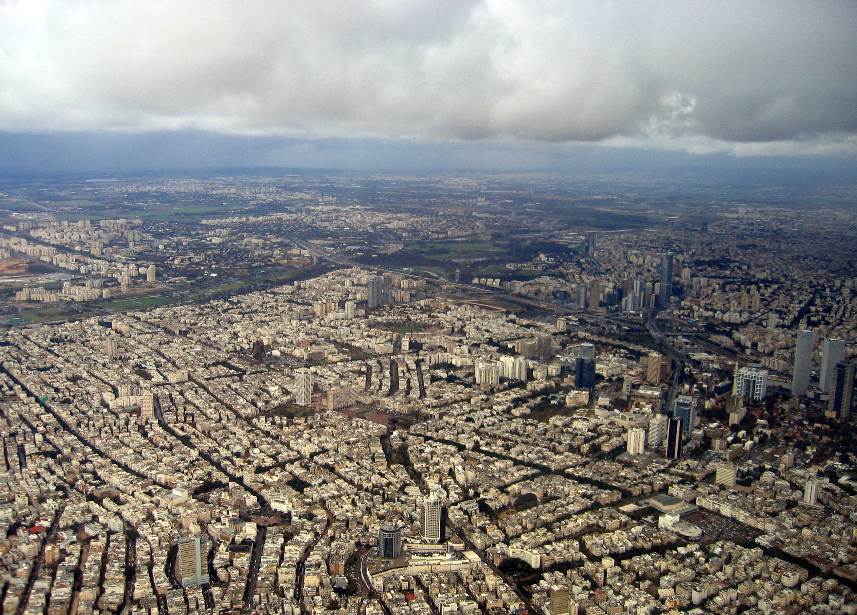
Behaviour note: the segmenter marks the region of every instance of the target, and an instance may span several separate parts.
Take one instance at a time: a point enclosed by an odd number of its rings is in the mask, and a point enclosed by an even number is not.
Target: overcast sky
[[[207,1],[84,1],[0,0],[0,148],[7,152],[21,133],[100,135],[104,133],[204,133],[338,143],[349,140],[427,144],[513,148],[543,156],[575,143],[700,153],[722,152],[743,156],[766,155],[857,156],[857,1],[764,0],[670,1],[474,0]]]

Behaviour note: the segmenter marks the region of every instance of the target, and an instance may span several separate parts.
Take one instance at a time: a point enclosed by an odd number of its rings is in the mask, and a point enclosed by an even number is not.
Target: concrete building
[[[757,367],[744,367],[738,368],[736,364],[733,381],[733,394],[754,401],[761,401],[767,395],[768,371]]]
[[[673,265],[673,255],[670,253],[666,253],[661,256],[660,279],[659,307],[664,308],[669,306],[670,300],[672,293]]]
[[[645,449],[645,441],[646,433],[644,429],[640,428],[630,428],[627,433],[627,452],[631,455],[639,455],[644,453]]]
[[[668,429],[669,419],[666,415],[658,414],[652,418],[649,424],[648,435],[648,444],[650,449],[657,449],[661,447],[665,441]]]
[[[182,538],[178,544],[177,558],[175,564],[175,577],[185,587],[195,587],[208,584],[209,580],[205,560],[204,544],[200,536]]]
[[[305,406],[309,405],[312,399],[313,383],[312,374],[307,371],[302,371],[297,374],[296,381],[295,397],[297,405]]]
[[[733,487],[736,482],[736,469],[734,466],[726,465],[717,467],[715,477],[715,484],[727,487]]]

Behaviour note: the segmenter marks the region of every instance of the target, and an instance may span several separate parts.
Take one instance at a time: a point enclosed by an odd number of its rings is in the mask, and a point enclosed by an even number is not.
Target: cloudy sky
[[[190,160],[207,155],[199,141],[233,139],[242,151],[264,151],[249,162],[286,165],[337,147],[354,150],[390,148],[400,158],[410,151],[466,152],[469,160],[481,151],[521,166],[579,148],[627,148],[636,152],[683,152],[693,155],[857,157],[857,1],[791,0],[690,1],[458,0],[170,1],[0,0],[0,153],[6,166],[47,163],[53,147],[73,167],[74,144],[123,143],[133,158],[133,144],[160,139]]]

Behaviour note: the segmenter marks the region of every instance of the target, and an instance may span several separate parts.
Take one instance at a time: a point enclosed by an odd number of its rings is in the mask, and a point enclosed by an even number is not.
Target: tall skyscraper
[[[646,433],[644,429],[640,428],[630,428],[627,433],[627,452],[631,455],[638,455],[643,454],[645,447],[645,441]]]
[[[375,309],[383,304],[383,295],[384,281],[381,276],[373,275],[369,277],[367,284],[367,301],[369,309]]]
[[[594,359],[579,357],[575,361],[575,386],[579,389],[588,389],[595,385],[596,364]]]
[[[661,256],[660,284],[659,307],[663,308],[668,307],[672,293],[673,265],[673,255],[670,253],[666,253]]]
[[[377,549],[379,557],[386,559],[396,559],[401,553],[402,547],[401,532],[401,528],[393,522],[385,522],[379,530]]]
[[[755,367],[743,367],[739,369],[736,364],[733,380],[733,394],[744,398],[748,398],[753,401],[760,401],[765,398],[767,391],[767,382],[768,374],[767,370]]]
[[[673,414],[673,418],[681,419],[683,427],[683,435],[688,438],[692,432],[695,422],[695,412],[693,398],[688,395],[678,395],[674,401]]]
[[[669,420],[668,428],[666,457],[670,459],[678,459],[682,456],[683,440],[683,427],[681,418],[673,418]]]
[[[584,243],[584,255],[588,258],[593,258],[595,254],[597,247],[597,232],[593,231],[588,231],[585,236]]]
[[[852,406],[855,383],[855,371],[857,371],[857,362],[853,361],[849,362],[840,362],[836,364],[833,374],[831,392],[828,409],[832,412],[841,420],[846,420],[850,415],[850,411]]]
[[[146,277],[147,283],[154,283],[156,280],[156,267],[154,264],[150,264],[146,271]]]
[[[808,330],[798,331],[794,356],[793,376],[791,389],[794,396],[801,396],[805,394],[809,384],[812,365],[812,357],[814,341],[814,335],[812,331]]]
[[[209,580],[207,572],[207,565],[203,564],[204,555],[203,548],[204,544],[200,536],[182,538],[178,544],[177,558],[175,564],[175,575],[178,581],[185,587],[193,587],[208,584]]]
[[[442,508],[440,499],[434,493],[424,499],[423,504],[423,533],[424,539],[428,542],[440,542],[441,538],[441,520]]]
[[[302,406],[306,406],[311,403],[313,387],[312,374],[307,371],[300,371],[296,377],[296,386],[295,393],[296,403]]]
[[[824,341],[821,366],[819,377],[819,388],[824,393],[830,393],[832,388],[833,374],[836,365],[845,358],[845,340],[836,338],[829,338]]]

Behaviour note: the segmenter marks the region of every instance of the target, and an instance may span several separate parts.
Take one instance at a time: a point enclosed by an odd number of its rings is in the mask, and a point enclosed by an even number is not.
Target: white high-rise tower
[[[436,494],[431,494],[423,500],[423,531],[424,539],[428,542],[439,542],[441,539],[441,503]]]

